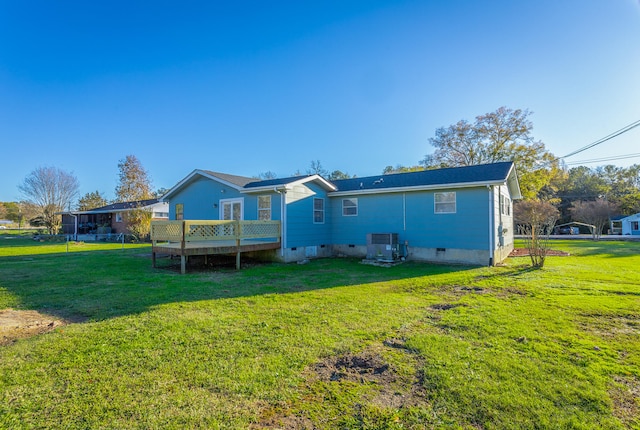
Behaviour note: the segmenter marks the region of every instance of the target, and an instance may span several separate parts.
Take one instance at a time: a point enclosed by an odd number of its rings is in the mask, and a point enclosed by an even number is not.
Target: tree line
[[[109,203],[100,191],[91,192],[79,197],[79,181],[73,174],[53,166],[41,166],[36,168],[25,177],[23,181],[18,187],[24,198],[19,202],[0,202],[0,219],[7,219],[16,223],[20,226],[27,225],[46,228],[49,234],[57,234],[61,226],[61,213],[74,209],[80,211],[93,209],[119,202],[136,202],[159,197],[152,190],[152,183],[149,174],[135,155],[128,155],[118,163],[118,183],[115,190],[116,199]],[[128,227],[134,236],[141,238],[147,235],[151,218],[151,212],[133,208],[128,214]]]

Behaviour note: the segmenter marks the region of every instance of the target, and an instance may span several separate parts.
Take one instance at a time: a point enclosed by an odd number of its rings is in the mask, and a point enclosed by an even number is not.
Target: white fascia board
[[[515,167],[515,163],[513,163],[509,172],[506,179],[507,185],[511,194],[511,198],[517,200],[522,198],[522,196],[516,170]]]
[[[176,192],[184,186],[193,178],[197,175],[213,180],[241,192],[242,188],[236,185],[208,173],[200,169],[196,169],[193,171],[172,188],[159,199],[160,202],[164,202],[168,197]]]
[[[254,187],[247,189],[241,189],[240,192],[244,194],[264,193],[269,192],[279,192],[286,191],[290,189],[289,184],[280,184],[276,185],[259,187]]]
[[[488,186],[496,186],[505,185],[505,181],[499,181],[495,182],[453,183],[448,184],[426,185],[404,187],[384,188],[364,190],[341,191],[333,192],[328,194],[329,197],[334,197],[358,195],[363,195],[391,193],[440,190],[447,189],[474,188]]]
[[[287,186],[292,186],[304,184],[308,182],[317,181],[325,188],[331,191],[335,191],[337,188],[331,183],[318,174],[312,175],[287,184]]]
[[[294,186],[304,184],[308,182],[317,181],[319,182],[321,186],[322,186],[330,191],[336,190],[336,187],[328,181],[323,178],[319,175],[315,174],[298,180],[287,183],[275,185],[259,187],[245,188],[240,191],[243,193],[248,193],[246,194],[264,192],[281,191],[291,190]]]

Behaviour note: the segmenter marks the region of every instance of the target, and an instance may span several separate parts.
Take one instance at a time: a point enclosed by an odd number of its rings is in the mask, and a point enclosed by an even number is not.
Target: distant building
[[[117,203],[85,211],[71,211],[62,213],[62,230],[63,234],[73,236],[75,240],[89,240],[83,236],[107,235],[124,233],[129,234],[128,212],[141,209],[147,211],[152,212],[152,220],[167,220],[169,216],[169,203],[161,202],[157,199],[150,199],[138,201]]]

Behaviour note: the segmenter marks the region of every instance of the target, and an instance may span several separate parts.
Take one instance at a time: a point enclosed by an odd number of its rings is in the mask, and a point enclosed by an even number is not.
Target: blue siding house
[[[490,164],[329,181],[318,175],[262,180],[196,169],[165,194],[161,200],[169,203],[169,220],[279,220],[281,224],[281,246],[276,255],[281,261],[295,261],[307,258],[342,255],[347,256],[377,258],[370,254],[376,250],[378,256],[438,262],[493,265],[505,259],[513,248],[513,227],[512,200],[521,198],[515,166],[511,161]]]

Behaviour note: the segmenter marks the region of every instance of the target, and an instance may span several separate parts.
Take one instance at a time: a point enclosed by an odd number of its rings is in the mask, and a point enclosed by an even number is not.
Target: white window
[[[314,198],[313,203],[313,222],[316,224],[323,224],[324,222],[324,199],[320,198]]]
[[[153,218],[163,218],[168,219],[168,213],[166,212],[153,212]]]
[[[500,196],[500,210],[503,215],[510,215],[511,213],[511,201],[508,197],[501,195]]]
[[[639,229],[639,222],[637,221],[632,221],[631,224],[631,230],[636,231],[640,230]]]
[[[444,192],[440,193],[434,193],[434,212],[442,214],[449,213],[456,213],[456,192]]]
[[[258,220],[271,220],[271,195],[265,195],[263,196],[258,196]]]
[[[182,204],[176,204],[175,207],[175,214],[176,220],[183,220],[184,218],[184,205]]]
[[[343,199],[342,202],[342,212],[343,216],[357,216],[358,214],[358,199],[356,198],[350,198],[348,199]]]
[[[243,198],[236,198],[234,199],[228,199],[220,200],[220,219],[225,220],[234,220],[236,221],[244,219],[243,206]]]
[[[118,212],[115,215],[115,221],[118,222],[122,222],[123,220],[122,213]]]

